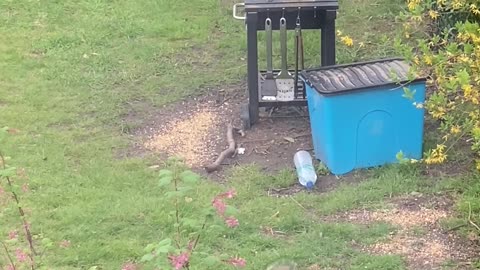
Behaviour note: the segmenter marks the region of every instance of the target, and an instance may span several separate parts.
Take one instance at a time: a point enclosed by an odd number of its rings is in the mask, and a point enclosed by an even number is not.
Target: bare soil
[[[446,195],[440,196],[430,196],[420,195],[413,197],[402,197],[392,200],[387,208],[373,211],[369,210],[356,210],[325,217],[324,220],[328,222],[347,222],[367,225],[376,222],[384,222],[394,225],[398,229],[384,240],[370,245],[357,245],[356,247],[365,252],[382,255],[391,254],[401,255],[405,259],[408,269],[417,270],[440,269],[447,263],[455,265],[455,269],[475,269],[471,262],[477,259],[480,251],[478,239],[468,239],[459,236],[453,231],[442,227],[440,222],[445,219],[454,215],[451,209],[454,201]]]
[[[125,125],[133,128],[128,130],[133,139],[133,146],[129,151],[129,155],[154,155],[161,159],[171,156],[179,156],[195,171],[216,180],[223,180],[226,169],[236,166],[246,164],[255,164],[268,173],[274,173],[286,168],[294,169],[293,156],[299,150],[307,150],[313,155],[313,147],[311,141],[310,124],[306,107],[289,107],[261,109],[259,122],[252,126],[251,130],[246,130],[244,136],[238,133],[234,135],[237,148],[244,148],[244,153],[225,160],[220,170],[209,174],[205,173],[204,166],[213,162],[220,153],[228,147],[226,139],[227,124],[231,121],[238,130],[242,127],[240,116],[241,105],[247,102],[245,85],[241,84],[232,86],[227,89],[218,88],[209,90],[207,94],[187,99],[180,102],[159,108],[137,104],[132,104],[130,113],[125,116]],[[327,191],[339,183],[338,178],[332,175],[323,176],[315,190],[320,191]],[[296,193],[302,189],[299,185],[293,184],[289,188],[271,191],[273,195],[280,195]],[[362,180],[356,172],[342,177],[346,181],[352,182]],[[146,107],[148,112],[142,112]]]

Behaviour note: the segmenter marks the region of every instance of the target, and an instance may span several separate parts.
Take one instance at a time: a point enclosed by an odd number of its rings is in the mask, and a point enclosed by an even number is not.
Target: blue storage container
[[[406,158],[421,159],[423,150],[423,137],[424,115],[423,103],[425,98],[425,79],[416,77],[412,81],[408,65],[400,59],[385,59],[375,61],[325,67],[313,70],[303,71],[302,76],[306,84],[307,98],[315,157],[323,162],[333,174],[345,174],[357,168],[367,168],[397,162],[396,154],[401,150]]]

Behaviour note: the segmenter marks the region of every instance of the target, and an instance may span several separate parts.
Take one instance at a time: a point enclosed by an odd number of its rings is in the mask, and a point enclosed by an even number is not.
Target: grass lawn
[[[119,159],[117,154],[129,146],[129,137],[125,132],[132,128],[125,125],[123,119],[136,101],[150,104],[154,108],[173,102],[188,95],[201,94],[207,86],[230,83],[246,79],[246,49],[244,24],[231,18],[231,3],[227,1],[197,0],[191,1],[160,0],[117,1],[95,0],[74,1],[70,0],[12,1],[0,1],[0,125],[19,129],[18,134],[11,136],[0,146],[0,150],[10,157],[9,164],[26,170],[31,191],[21,196],[35,235],[48,238],[57,243],[65,239],[72,243],[67,249],[56,246],[42,258],[49,269],[118,269],[124,262],[141,258],[145,246],[172,233],[173,218],[163,192],[158,186],[158,174],[147,167],[157,160],[153,157]],[[266,175],[253,166],[234,168],[224,185],[205,180],[192,197],[194,201],[185,211],[194,215],[202,205],[207,205],[215,194],[229,187],[236,187],[239,197],[233,202],[240,210],[239,218],[241,225],[234,231],[223,229],[209,232],[201,243],[203,250],[238,255],[248,260],[247,269],[263,269],[274,260],[285,257],[293,259],[302,267],[317,264],[326,269],[404,269],[405,265],[400,256],[376,256],[362,252],[352,246],[352,242],[367,244],[385,238],[395,228],[383,223],[364,226],[347,223],[327,223],[319,220],[317,216],[364,206],[375,207],[391,196],[413,192],[432,193],[444,190],[463,191],[458,207],[464,214],[469,200],[474,211],[480,209],[478,179],[475,186],[471,176],[440,179],[426,179],[412,171],[393,166],[376,170],[372,176],[357,186],[344,185],[332,192],[322,195],[299,193],[293,199],[265,197],[265,188],[295,181],[293,174]],[[391,31],[395,26],[393,17],[404,4],[404,0],[343,0],[338,18],[338,28],[355,39],[365,41],[365,47],[356,53],[339,47],[338,61],[342,62],[386,56],[392,54]],[[0,205],[0,239],[4,239],[9,231],[20,226],[14,208]],[[306,59],[318,59],[316,41],[319,33],[306,33]],[[268,237],[261,232],[260,226],[272,227],[284,233],[284,237]],[[6,255],[0,252],[0,266],[6,266]],[[209,269],[204,265],[195,265],[190,269]]]

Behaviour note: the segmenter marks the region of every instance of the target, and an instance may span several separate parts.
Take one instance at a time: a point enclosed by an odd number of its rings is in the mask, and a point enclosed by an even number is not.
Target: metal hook
[[[314,10],[314,18],[317,18],[317,8],[315,5]]]
[[[300,25],[300,13],[301,7],[298,7],[298,12],[296,22],[297,25]]]

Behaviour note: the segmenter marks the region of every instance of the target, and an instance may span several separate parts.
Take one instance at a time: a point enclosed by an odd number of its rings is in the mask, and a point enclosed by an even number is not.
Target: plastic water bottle
[[[317,175],[316,175],[311,156],[307,151],[302,150],[297,152],[294,156],[294,162],[299,180],[300,183],[308,189],[312,189],[317,179]]]

